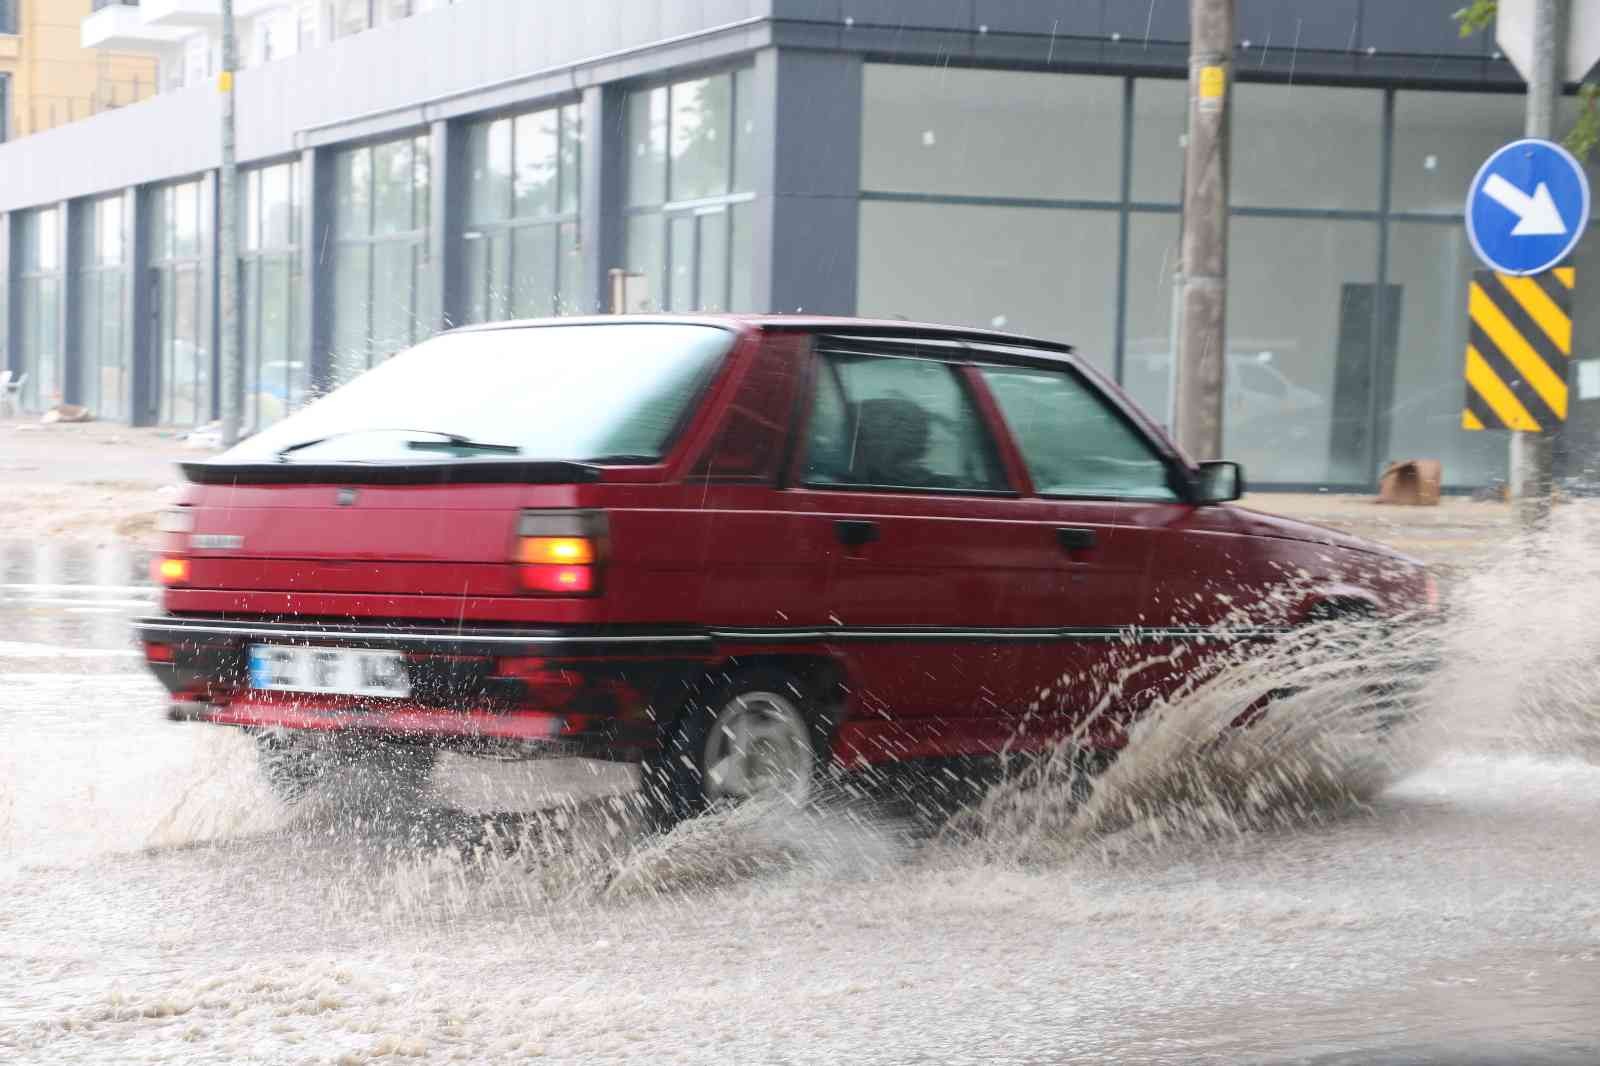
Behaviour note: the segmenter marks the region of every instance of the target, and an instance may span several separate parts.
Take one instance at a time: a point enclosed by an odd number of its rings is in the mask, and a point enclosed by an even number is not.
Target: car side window
[[[980,370],[1015,438],[1038,494],[1049,495],[1174,500],[1178,498],[1168,482],[1168,469],[1147,440],[1083,383],[1069,373],[1044,369],[988,366]]]
[[[1010,489],[984,424],[953,367],[939,361],[911,358],[824,353],[819,362],[802,479],[810,485],[875,487],[956,491],[1005,491]]]

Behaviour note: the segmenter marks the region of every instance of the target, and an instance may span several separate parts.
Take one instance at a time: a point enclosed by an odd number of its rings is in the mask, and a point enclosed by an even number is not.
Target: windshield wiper
[[[520,454],[521,450],[520,446],[502,443],[481,441],[459,435],[441,433],[442,441],[406,441],[406,447],[411,450],[422,451],[441,451],[460,450],[507,454]]]
[[[653,464],[660,461],[660,457],[656,455],[637,453],[616,453],[587,458],[583,462],[602,464]]]
[[[274,456],[282,462],[292,453],[342,437],[366,433],[404,433],[427,434],[443,438],[439,441],[406,441],[407,449],[424,451],[447,450],[464,450],[510,454],[519,454],[521,449],[515,445],[478,441],[461,435],[429,429],[382,428],[370,428],[345,431],[295,443],[278,450]]]

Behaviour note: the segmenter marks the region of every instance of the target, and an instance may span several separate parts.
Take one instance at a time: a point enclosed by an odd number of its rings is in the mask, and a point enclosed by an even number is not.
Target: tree
[[[1587,80],[1580,87],[1578,96],[1580,107],[1578,119],[1564,139],[1565,147],[1581,160],[1587,162],[1589,157],[1600,145],[1600,84]],[[1473,0],[1468,6],[1455,12],[1452,17],[1459,25],[1461,37],[1467,37],[1490,28],[1497,13],[1499,0]]]

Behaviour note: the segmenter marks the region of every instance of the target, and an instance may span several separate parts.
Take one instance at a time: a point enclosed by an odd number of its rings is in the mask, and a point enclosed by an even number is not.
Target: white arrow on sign
[[[1553,236],[1565,234],[1567,229],[1545,183],[1539,182],[1532,197],[1498,174],[1492,174],[1485,183],[1482,192],[1520,218],[1510,234],[1514,236]]]

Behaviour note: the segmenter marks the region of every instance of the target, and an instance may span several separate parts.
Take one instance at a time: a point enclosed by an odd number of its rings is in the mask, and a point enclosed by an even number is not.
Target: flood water
[[[1368,774],[1375,756],[1310,760],[1305,734],[1201,758],[1169,735],[1149,738],[1084,812],[1028,811],[1025,793],[974,835],[917,836],[867,807],[748,812],[687,827],[666,841],[641,843],[605,802],[563,803],[627,790],[627,771],[590,764],[496,765],[446,757],[427,797],[398,803],[339,786],[290,814],[257,783],[251,747],[230,730],[172,723],[128,636],[127,619],[154,609],[142,559],[120,548],[0,544],[0,1057],[9,1062],[360,1062],[392,1056],[428,1061],[866,1062],[1597,1062],[1600,1051],[1600,718],[1590,697],[1600,685],[1595,575],[1582,548],[1462,585],[1426,727],[1383,774],[1340,789],[1339,774]],[[1289,764],[1319,783],[1301,790],[1264,785]],[[1187,714],[1210,715],[1203,692]]]

